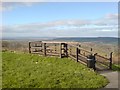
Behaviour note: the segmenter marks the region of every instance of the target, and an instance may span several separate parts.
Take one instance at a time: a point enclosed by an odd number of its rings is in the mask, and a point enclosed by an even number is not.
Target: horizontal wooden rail
[[[97,54],[96,57],[99,57],[105,59],[105,60],[109,60],[110,59]]]
[[[33,47],[32,45],[31,49],[39,49],[41,47],[34,47],[36,46]]]
[[[72,56],[74,55],[69,55],[69,57],[70,57],[75,60],[76,60],[76,57]]]
[[[80,50],[84,51],[91,54],[95,54],[91,52],[80,47],[75,45],[68,44],[68,46],[71,46],[79,49]]]
[[[110,61],[101,61],[96,59],[96,62],[99,63],[106,65],[109,67],[109,65]]]

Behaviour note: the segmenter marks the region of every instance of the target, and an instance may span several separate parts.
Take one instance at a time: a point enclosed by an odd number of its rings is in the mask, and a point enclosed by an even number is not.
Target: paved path
[[[120,83],[118,83],[118,75],[120,75],[120,72],[117,72],[117,71],[111,71],[111,70],[108,70],[108,71],[99,71],[98,73],[99,73],[104,76],[109,80],[110,83],[105,88],[120,88]],[[118,73],[119,73],[119,74]],[[119,79],[120,79],[120,78]],[[119,84],[119,85],[118,85]]]

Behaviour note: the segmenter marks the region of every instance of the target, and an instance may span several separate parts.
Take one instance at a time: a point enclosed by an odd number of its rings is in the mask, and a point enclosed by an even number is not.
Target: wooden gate
[[[67,57],[68,57],[68,51],[67,44],[65,43],[44,43],[41,41],[36,41],[34,42],[29,42],[29,53],[36,54],[38,54],[46,56],[60,56],[60,58]]]

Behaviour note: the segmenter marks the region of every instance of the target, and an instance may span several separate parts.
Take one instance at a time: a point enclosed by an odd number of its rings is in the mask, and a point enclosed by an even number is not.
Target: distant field
[[[81,63],[76,63],[76,62],[70,59],[64,58],[61,59],[57,57],[46,57],[35,55],[23,53],[16,53],[8,52],[8,51],[2,53],[3,60],[2,63],[3,72],[2,73],[2,82],[3,88],[101,88],[105,86],[108,82],[108,80],[102,76],[96,73],[89,69],[85,66],[80,64]]]

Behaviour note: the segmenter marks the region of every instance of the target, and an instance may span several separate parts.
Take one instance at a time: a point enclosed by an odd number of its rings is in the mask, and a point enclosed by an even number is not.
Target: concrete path
[[[108,70],[109,71],[101,71],[97,72],[104,76],[108,79],[110,83],[108,85],[107,84],[105,88],[119,88],[120,90],[120,83],[118,83],[118,80],[119,78],[120,79],[119,77],[118,79],[118,76],[119,74],[120,76],[120,72]],[[119,85],[118,86],[118,84],[119,84]]]

